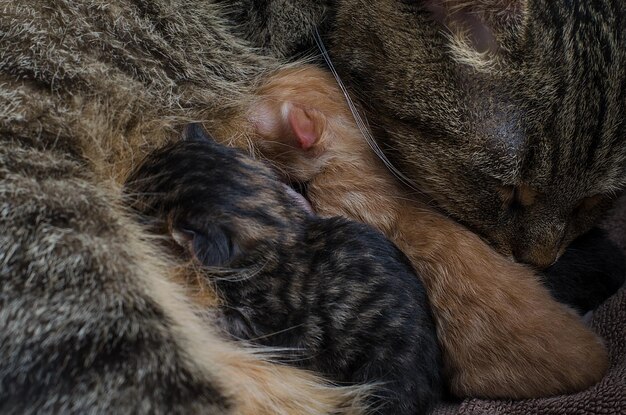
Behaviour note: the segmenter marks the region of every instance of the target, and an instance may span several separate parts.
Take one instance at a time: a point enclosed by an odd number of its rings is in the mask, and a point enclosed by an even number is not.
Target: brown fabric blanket
[[[533,399],[518,401],[467,399],[460,403],[443,403],[433,411],[433,415],[574,415],[626,415],[626,286],[619,291],[594,312],[592,323],[594,330],[604,338],[609,351],[611,366],[604,379],[592,388],[577,394],[540,399]],[[623,196],[613,214],[604,223],[604,227],[610,234],[612,239],[626,252],[626,196]]]

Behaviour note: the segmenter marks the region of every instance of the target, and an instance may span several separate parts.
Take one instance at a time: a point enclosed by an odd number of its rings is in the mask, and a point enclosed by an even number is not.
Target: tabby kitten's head
[[[292,246],[310,213],[309,207],[303,197],[281,182],[272,169],[237,149],[222,146],[209,137],[198,124],[190,124],[185,131],[185,143],[175,143],[153,152],[143,161],[141,166],[131,174],[126,183],[126,193],[134,195],[130,204],[133,209],[149,217],[158,217],[165,220],[155,222],[158,232],[170,233],[179,245],[190,249],[205,266],[226,266],[234,262],[272,261],[282,246]]]
[[[540,267],[551,265],[573,238],[587,230],[625,184],[626,156],[625,110],[626,74],[626,10],[620,0],[564,0],[341,0],[337,8],[331,52],[342,76],[367,108],[369,121],[387,156],[445,211],[489,240],[499,251]]]

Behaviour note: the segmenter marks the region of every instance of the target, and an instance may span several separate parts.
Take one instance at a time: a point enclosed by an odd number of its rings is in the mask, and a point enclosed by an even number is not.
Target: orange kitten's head
[[[340,153],[350,154],[350,146],[355,144],[354,140],[361,140],[360,134],[342,93],[332,76],[324,71],[312,65],[280,71],[272,75],[269,79],[258,91],[259,100],[249,112],[248,117],[255,127],[255,143],[262,154],[276,164],[290,180],[304,182],[311,180],[329,161]]]

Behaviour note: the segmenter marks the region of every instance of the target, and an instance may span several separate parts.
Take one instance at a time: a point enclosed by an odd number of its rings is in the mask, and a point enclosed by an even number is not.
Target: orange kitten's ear
[[[307,151],[319,142],[326,127],[326,117],[319,110],[289,102],[278,103],[276,102],[268,101],[257,104],[252,111],[248,114],[248,118],[252,123],[257,133],[261,136],[272,141],[282,142]]]
[[[298,104],[286,103],[285,110],[289,126],[296,140],[296,145],[304,150],[308,150],[319,142],[326,126],[326,117],[318,110],[310,108],[300,107]]]

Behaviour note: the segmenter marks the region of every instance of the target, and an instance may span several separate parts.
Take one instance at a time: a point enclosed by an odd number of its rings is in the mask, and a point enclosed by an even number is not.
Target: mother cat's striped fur
[[[626,185],[626,69],[626,8],[621,0],[342,0],[316,2],[292,1],[299,5],[298,14],[278,0],[260,3],[252,0],[232,0],[241,5],[237,18],[248,18],[267,31],[242,31],[255,43],[278,56],[315,46],[312,34],[317,24],[341,78],[355,98],[362,104],[380,147],[411,183],[425,193],[427,201],[481,235],[504,254],[543,268],[553,263],[575,237],[587,231]],[[270,35],[271,28],[294,27],[291,43]]]

